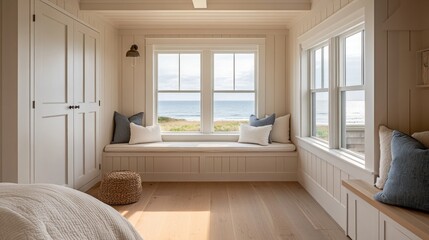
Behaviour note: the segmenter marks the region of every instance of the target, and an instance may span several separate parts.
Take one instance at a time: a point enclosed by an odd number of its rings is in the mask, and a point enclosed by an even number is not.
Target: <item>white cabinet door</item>
[[[361,199],[354,194],[348,191],[347,194],[347,235],[353,240],[377,240],[379,236],[379,211],[366,202]]]
[[[49,6],[39,1],[35,1],[35,11],[37,18],[35,25],[35,73],[34,88],[35,104],[34,137],[35,142],[34,153],[34,181],[37,183],[53,183],[73,187],[73,110],[69,108],[73,103],[73,20]]]
[[[75,188],[80,188],[95,178],[99,176],[99,153],[97,144],[99,123],[99,105],[98,86],[99,82],[97,69],[98,61],[97,55],[99,46],[98,33],[87,27],[79,23],[75,23],[74,42],[74,138],[74,176]]]
[[[418,240],[422,239],[416,236],[416,235],[412,233],[384,214],[380,212],[380,240]]]

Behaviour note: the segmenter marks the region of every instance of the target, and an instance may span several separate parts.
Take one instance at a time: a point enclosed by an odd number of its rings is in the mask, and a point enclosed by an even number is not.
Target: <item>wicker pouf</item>
[[[142,192],[142,188],[140,175],[132,171],[112,171],[104,175],[100,187],[99,196],[100,200],[106,203],[111,205],[124,204],[128,204],[133,203],[138,201]]]

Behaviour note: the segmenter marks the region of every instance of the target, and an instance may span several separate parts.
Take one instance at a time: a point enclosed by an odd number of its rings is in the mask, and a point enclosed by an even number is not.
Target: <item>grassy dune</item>
[[[166,117],[159,117],[158,122],[162,130],[162,131],[181,132],[199,132],[201,127],[200,122],[196,121],[190,121],[183,119],[178,119]],[[215,121],[214,126],[214,130],[218,132],[239,131],[239,127],[240,123],[247,123],[247,121]]]
[[[324,140],[328,141],[328,137],[329,127],[325,125],[318,125],[316,128],[316,134],[317,134],[316,136]]]

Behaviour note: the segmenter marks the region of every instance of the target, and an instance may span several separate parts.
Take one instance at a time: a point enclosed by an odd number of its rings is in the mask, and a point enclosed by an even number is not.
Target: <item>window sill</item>
[[[350,178],[354,178],[363,179],[369,182],[374,182],[374,176],[373,172],[365,168],[365,164],[362,163],[362,159],[346,152],[341,150],[335,149],[331,149],[326,145],[312,138],[308,137],[297,137],[298,142],[298,146],[303,148],[308,151],[320,158],[337,167],[345,171],[351,175]]]
[[[163,141],[217,141],[234,142],[238,141],[239,135],[240,134],[235,132],[233,133],[215,133],[211,134],[197,133],[184,133],[164,132],[166,133],[162,133],[162,137]]]

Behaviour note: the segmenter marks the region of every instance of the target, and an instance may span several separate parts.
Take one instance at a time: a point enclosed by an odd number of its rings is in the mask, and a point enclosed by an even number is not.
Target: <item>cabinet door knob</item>
[[[76,109],[80,109],[80,105],[75,105],[74,108]]]
[[[70,108],[68,109],[74,109],[76,107],[72,105],[68,107]]]

